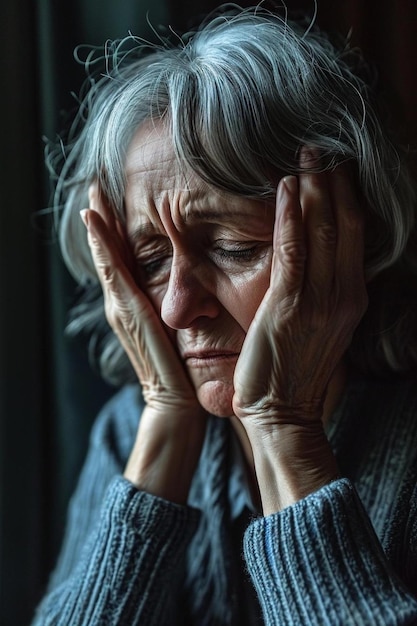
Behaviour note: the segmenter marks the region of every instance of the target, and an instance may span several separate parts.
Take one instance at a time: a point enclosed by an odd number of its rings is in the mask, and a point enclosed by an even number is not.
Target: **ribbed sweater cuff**
[[[187,506],[179,505],[139,490],[127,480],[122,477],[116,477],[110,484],[107,491],[103,509],[104,516],[109,516],[115,522],[130,526],[131,530],[139,534],[150,534],[155,538],[154,531],[164,529],[163,533],[157,535],[156,539],[166,540],[167,528],[169,528],[169,537],[178,532],[180,544],[187,543],[198,525],[200,514],[198,510]],[[185,526],[188,532],[184,534]]]
[[[279,513],[254,521],[247,530],[245,536],[245,557],[263,609],[266,624],[295,625],[377,624],[389,625],[411,623],[407,620],[417,615],[417,602],[406,593],[392,573],[362,505],[350,481],[341,478]]]
[[[66,598],[62,591],[59,597],[62,601],[57,624],[77,626],[117,624],[123,626],[142,624],[149,626],[169,624],[184,573],[186,549],[196,529],[200,515],[198,511],[189,507],[177,505],[136,489],[130,482],[118,476],[111,483],[107,491],[99,524],[87,543],[77,571],[65,588]],[[47,611],[56,611],[58,607],[48,606]]]

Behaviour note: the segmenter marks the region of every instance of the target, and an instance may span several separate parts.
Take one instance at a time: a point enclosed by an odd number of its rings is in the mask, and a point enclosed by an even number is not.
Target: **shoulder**
[[[406,377],[374,378],[356,376],[349,381],[344,396],[329,425],[328,435],[343,474],[355,480],[357,486],[361,484],[372,493],[382,485],[387,490],[387,484],[392,485],[392,490],[398,492],[400,488],[399,483],[407,475],[415,482],[417,478],[417,382],[414,376]]]
[[[334,450],[339,458],[348,467],[357,471],[358,466],[370,468],[372,458],[380,464],[387,463],[387,459],[401,458],[402,462],[416,463],[417,437],[417,380],[415,376],[403,377],[371,378],[358,375],[350,378],[340,404],[328,426],[328,435]]]
[[[357,414],[362,411],[366,412],[367,421],[376,420],[380,425],[383,421],[388,423],[392,420],[406,422],[417,422],[417,373],[406,376],[396,376],[376,378],[371,377],[355,376],[351,378],[347,387],[344,399],[345,408]]]
[[[127,459],[133,445],[137,430],[138,425],[143,408],[143,400],[141,390],[139,384],[129,384],[118,390],[106,403],[100,411],[95,421],[91,434],[91,440],[90,444],[92,448],[109,448],[123,463]]]

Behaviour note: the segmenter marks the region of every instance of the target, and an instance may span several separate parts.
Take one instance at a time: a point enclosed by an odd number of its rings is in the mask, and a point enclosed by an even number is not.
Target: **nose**
[[[177,330],[191,327],[202,318],[209,318],[214,319],[219,314],[220,304],[215,294],[214,285],[210,285],[210,277],[201,263],[196,262],[184,254],[179,254],[173,258],[167,289],[163,297],[161,307],[161,317],[163,322],[172,329]]]

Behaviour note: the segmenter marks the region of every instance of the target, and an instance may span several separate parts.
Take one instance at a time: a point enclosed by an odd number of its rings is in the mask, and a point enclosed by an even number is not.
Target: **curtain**
[[[35,606],[41,596],[61,541],[67,504],[85,455],[90,428],[97,411],[113,390],[102,382],[88,364],[85,340],[69,341],[64,334],[67,311],[73,301],[75,285],[63,266],[54,236],[51,219],[46,210],[49,202],[50,185],[43,161],[44,135],[52,139],[66,124],[66,115],[76,104],[71,92],[78,92],[84,77],[82,68],[73,61],[73,50],[78,43],[101,44],[108,38],[123,36],[130,30],[151,40],[153,35],[147,24],[146,15],[153,24],[169,24],[179,31],[186,29],[199,17],[219,4],[206,0],[2,0],[0,22],[2,49],[0,57],[2,142],[1,158],[0,235],[0,623],[4,626],[20,626],[29,623]],[[413,0],[393,2],[389,0],[317,0],[317,21],[326,29],[346,35],[352,27],[351,39],[375,65],[386,87],[384,92],[401,122],[400,129],[403,141],[415,147],[417,138],[415,116],[417,97],[415,76],[417,5]],[[316,3],[312,0],[287,1],[288,10],[314,15]]]

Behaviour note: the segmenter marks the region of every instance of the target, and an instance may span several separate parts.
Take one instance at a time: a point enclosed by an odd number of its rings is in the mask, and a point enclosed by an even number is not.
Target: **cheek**
[[[164,295],[167,289],[167,284],[163,284],[155,288],[147,289],[146,294],[152,304],[154,309],[160,317],[161,308]]]
[[[228,311],[239,324],[246,333],[270,284],[270,266],[268,266],[250,276],[240,276],[230,280],[228,293],[223,299],[223,304]]]

